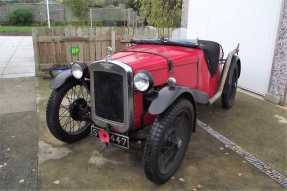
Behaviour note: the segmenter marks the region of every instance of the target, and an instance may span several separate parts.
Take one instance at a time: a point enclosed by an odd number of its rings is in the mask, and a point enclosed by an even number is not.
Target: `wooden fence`
[[[63,28],[54,28],[50,29],[44,28],[37,28],[33,29],[33,40],[36,69],[36,74],[41,75],[54,65],[65,65],[77,60],[84,62],[91,62],[105,58],[107,47],[111,46],[113,50],[118,51],[125,48],[126,44],[122,43],[122,41],[127,41],[133,38],[146,38],[169,37],[171,36],[173,29],[167,29],[141,28],[137,29],[122,27],[103,27],[95,28],[73,27],[67,27]],[[71,47],[77,47],[80,51],[76,57],[71,54]]]

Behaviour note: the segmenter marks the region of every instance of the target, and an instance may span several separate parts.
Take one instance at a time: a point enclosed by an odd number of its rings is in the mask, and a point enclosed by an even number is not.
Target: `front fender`
[[[57,89],[63,85],[68,79],[73,77],[72,74],[71,69],[69,69],[64,71],[58,75],[52,80],[50,85],[51,89]]]
[[[152,102],[149,108],[149,113],[153,115],[157,115],[161,114],[167,110],[180,96],[186,94],[190,96],[192,96],[193,101],[196,103],[207,104],[209,99],[207,94],[203,92],[196,90],[187,88],[185,87],[177,86],[173,88],[167,87],[162,88],[159,93],[157,97]]]

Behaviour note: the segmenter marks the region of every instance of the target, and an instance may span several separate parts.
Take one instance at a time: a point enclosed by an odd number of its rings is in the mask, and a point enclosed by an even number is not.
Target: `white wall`
[[[281,4],[281,0],[189,0],[188,19],[187,23],[188,35],[191,38],[199,37],[201,39],[212,40],[217,41],[222,44],[227,55],[229,51],[235,48],[237,43],[240,42],[240,55],[242,62],[242,75],[238,84],[243,88],[248,89],[257,93],[263,94],[267,93],[268,86],[270,77],[273,58],[280,13]]]

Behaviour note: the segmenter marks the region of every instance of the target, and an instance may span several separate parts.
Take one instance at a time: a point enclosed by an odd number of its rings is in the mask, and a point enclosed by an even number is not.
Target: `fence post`
[[[38,39],[38,32],[36,28],[33,28],[32,31],[32,38],[33,42],[34,54],[35,70],[36,77],[37,76],[39,76],[40,68],[39,63],[40,65],[39,60],[39,54]]]
[[[116,35],[114,30],[112,30],[111,33],[111,46],[114,52],[115,50],[116,52]]]

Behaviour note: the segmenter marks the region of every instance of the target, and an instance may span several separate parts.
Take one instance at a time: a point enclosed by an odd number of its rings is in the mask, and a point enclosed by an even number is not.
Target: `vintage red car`
[[[144,170],[148,179],[157,184],[162,184],[169,180],[180,166],[188,146],[192,134],[196,129],[196,104],[211,104],[221,98],[223,108],[228,109],[232,107],[235,99],[237,84],[241,71],[241,62],[238,55],[239,46],[224,59],[224,54],[220,45],[216,42],[199,40],[186,40],[174,41],[166,39],[158,40],[132,40],[129,47],[112,55],[108,54],[106,59],[89,64],[79,63],[73,63],[70,68],[59,74],[52,82],[53,90],[47,106],[47,121],[48,127],[53,135],[60,140],[69,143],[77,141],[91,134],[96,136],[107,145],[112,144],[125,149],[132,149],[136,146],[142,145],[144,149],[143,158]]]

